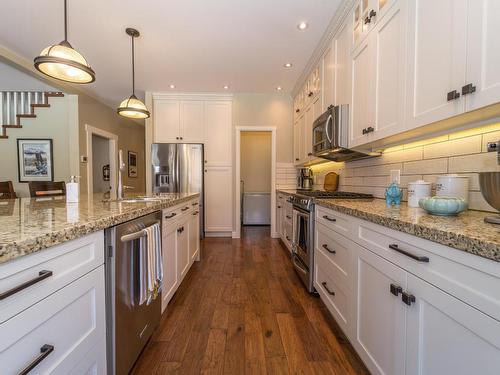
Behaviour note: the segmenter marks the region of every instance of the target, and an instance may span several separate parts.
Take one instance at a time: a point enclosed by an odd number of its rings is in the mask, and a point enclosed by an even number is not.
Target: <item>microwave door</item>
[[[333,118],[332,114],[329,114],[325,123],[325,134],[327,138],[329,144],[332,145],[333,137],[333,132],[334,130],[332,124],[333,126]]]

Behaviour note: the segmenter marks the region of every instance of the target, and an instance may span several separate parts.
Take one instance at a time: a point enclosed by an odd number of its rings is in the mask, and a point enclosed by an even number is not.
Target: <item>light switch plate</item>
[[[401,170],[397,169],[399,170],[390,170],[390,179],[391,183],[396,182],[394,183],[400,184],[400,178]]]

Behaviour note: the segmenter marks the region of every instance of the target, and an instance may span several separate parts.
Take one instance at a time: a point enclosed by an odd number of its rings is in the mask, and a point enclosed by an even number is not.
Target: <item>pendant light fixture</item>
[[[134,51],[134,38],[139,37],[140,33],[135,29],[131,28],[127,28],[126,33],[131,36],[132,42],[132,95],[128,98],[121,102],[121,103],[116,112],[122,116],[137,119],[144,119],[150,117],[150,113],[144,103],[138,99],[135,95],[135,74]]]
[[[73,48],[67,39],[67,1],[64,0],[64,40],[58,44],[47,47],[41,52],[39,56],[34,59],[34,65],[37,70],[50,77],[63,81],[74,83],[83,84],[90,83],[95,81],[95,73],[82,55]]]

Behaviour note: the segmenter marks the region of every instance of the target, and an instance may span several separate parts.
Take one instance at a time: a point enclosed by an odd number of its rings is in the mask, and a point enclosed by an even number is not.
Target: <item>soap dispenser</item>
[[[66,202],[69,203],[78,203],[79,197],[79,185],[78,180],[79,176],[71,176],[69,181],[66,185]]]

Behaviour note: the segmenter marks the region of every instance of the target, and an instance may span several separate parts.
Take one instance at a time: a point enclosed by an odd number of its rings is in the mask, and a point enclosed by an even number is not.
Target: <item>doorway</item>
[[[236,142],[235,205],[235,230],[232,238],[240,238],[242,225],[248,226],[253,225],[270,225],[271,237],[276,237],[275,228],[275,178],[276,156],[276,127],[264,127],[250,126],[250,127],[236,127]]]
[[[90,197],[93,194],[109,194],[109,198],[116,199],[117,172],[116,168],[117,164],[117,150],[118,136],[98,128],[86,124],[87,152],[87,191]]]

